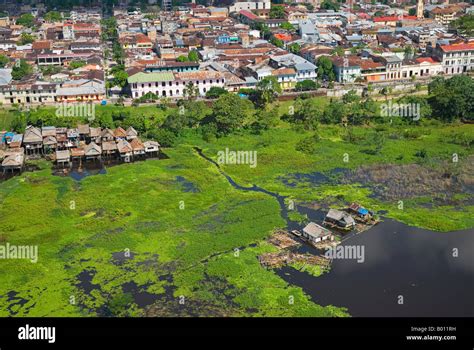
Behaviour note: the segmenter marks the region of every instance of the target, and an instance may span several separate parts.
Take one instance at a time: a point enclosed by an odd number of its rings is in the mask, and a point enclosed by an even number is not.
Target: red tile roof
[[[250,19],[254,20],[259,18],[259,17],[252,13],[252,12],[244,10],[242,10],[241,9],[240,14]]]
[[[376,22],[395,22],[400,20],[398,16],[383,16],[381,17],[374,17],[373,21]],[[415,20],[418,18],[415,16],[403,16],[403,20]]]
[[[448,45],[441,46],[441,49],[446,52],[457,51],[468,51],[474,50],[474,42],[470,42],[472,43],[463,43]]]
[[[420,57],[416,59],[416,62],[421,63],[427,62],[433,64],[440,63],[431,57]]]

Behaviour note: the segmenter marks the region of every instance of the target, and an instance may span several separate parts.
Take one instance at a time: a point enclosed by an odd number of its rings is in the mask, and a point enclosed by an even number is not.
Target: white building
[[[211,87],[219,87],[223,88],[225,85],[225,78],[223,74],[219,72],[209,71],[195,71],[193,72],[183,72],[175,73],[171,72],[145,73],[141,72],[131,76],[128,80],[133,98],[139,98],[149,93],[155,94],[160,97],[183,97],[185,89],[190,83],[199,90],[199,95],[204,96]]]
[[[242,10],[252,11],[253,10],[270,10],[271,6],[271,0],[263,0],[241,1],[237,0],[234,4],[229,7],[229,12],[239,12]]]
[[[462,43],[447,45],[437,45],[435,52],[435,56],[442,62],[444,73],[448,75],[465,73],[466,72],[474,69],[474,42],[470,42],[468,43]]]

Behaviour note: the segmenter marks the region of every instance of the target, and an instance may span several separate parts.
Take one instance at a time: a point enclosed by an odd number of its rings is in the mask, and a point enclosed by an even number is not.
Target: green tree
[[[228,134],[243,127],[251,109],[251,105],[249,101],[241,98],[235,94],[224,94],[213,104],[212,111],[212,121],[217,127],[218,132],[224,134]]]
[[[27,14],[23,14],[17,19],[16,24],[19,25],[30,28],[34,26],[35,22],[35,17],[30,13],[25,13]]]
[[[344,56],[344,49],[342,47],[338,47],[332,50],[331,55],[336,55],[340,57]]]
[[[468,38],[470,37],[474,37],[474,14],[469,14],[461,17],[451,23],[451,26],[457,30],[460,34]]]
[[[20,37],[19,44],[21,45],[25,45],[33,43],[36,39],[33,35],[26,33],[22,33]]]
[[[310,80],[302,80],[304,81],[297,82],[297,83],[295,86],[295,90],[298,91],[306,91],[317,90],[320,86],[316,81]]]
[[[329,57],[325,56],[320,56],[317,61],[318,73],[318,78],[322,80],[334,81],[335,80],[335,76],[333,63]]]
[[[325,0],[320,4],[320,8],[324,10],[328,10],[339,11],[339,7],[340,7],[338,3],[334,1],[329,0]]]
[[[183,96],[188,99],[191,100],[196,99],[199,95],[199,88],[192,83],[193,82],[190,82],[184,87],[183,92]]]
[[[209,98],[217,98],[224,94],[227,94],[228,92],[227,90],[221,87],[213,86],[206,92],[206,97]]]
[[[264,107],[268,104],[276,100],[278,96],[282,91],[281,87],[276,77],[270,76],[266,77],[257,83],[256,89],[257,99],[256,101],[258,106]]]
[[[272,19],[282,19],[286,17],[286,15],[284,7],[280,5],[272,5],[269,13],[269,17]]]
[[[12,76],[13,80],[20,80],[22,79],[33,72],[33,70],[32,66],[27,63],[26,60],[22,59],[19,61],[17,61],[12,70]]]
[[[361,99],[360,98],[354,90],[350,90],[350,91],[343,95],[342,100],[345,104],[352,104],[359,103]]]
[[[288,121],[297,124],[302,125],[305,130],[315,130],[317,129],[322,116],[322,112],[321,107],[316,104],[313,99],[298,99],[296,102],[296,110],[291,114],[287,116]]]
[[[127,72],[123,70],[118,70],[120,71],[115,72],[112,82],[113,86],[118,86],[122,88],[123,88],[127,85],[128,81],[128,74]]]
[[[62,17],[60,12],[56,11],[51,11],[47,13],[46,13],[44,17],[45,21],[50,22],[58,22],[62,21]]]
[[[73,70],[78,68],[82,68],[82,67],[86,66],[86,62],[82,61],[77,61],[71,61],[69,64],[69,69]]]
[[[449,79],[437,78],[429,84],[428,89],[430,96],[428,100],[433,112],[433,117],[438,118],[444,121],[451,122],[457,119],[474,120],[474,82],[470,77],[463,75],[456,75]]]
[[[188,62],[189,60],[188,56],[183,55],[179,55],[181,56],[177,57],[176,61],[179,62]]]
[[[297,43],[293,43],[287,46],[288,50],[289,51],[294,54],[299,54],[301,50],[301,45]]]
[[[188,53],[188,57],[189,61],[194,62],[199,62],[199,58],[198,53],[196,50],[193,50]]]
[[[255,120],[251,126],[254,133],[259,134],[264,130],[267,130],[274,127],[278,124],[279,116],[279,112],[277,107],[273,107],[275,108],[269,110],[263,109],[259,109],[255,115]]]
[[[342,122],[347,116],[347,109],[348,107],[343,102],[337,101],[332,101],[324,110],[323,112],[321,122],[329,124],[333,123],[338,124]]]
[[[283,22],[280,26],[280,28],[281,28],[288,31],[294,31],[295,29],[295,28],[291,23],[287,22]]]
[[[0,55],[0,68],[5,68],[8,64],[10,61],[10,60],[7,56],[3,55]]]
[[[270,43],[271,43],[277,47],[282,48],[284,47],[284,43],[283,40],[279,39],[275,37],[273,37],[270,39]]]

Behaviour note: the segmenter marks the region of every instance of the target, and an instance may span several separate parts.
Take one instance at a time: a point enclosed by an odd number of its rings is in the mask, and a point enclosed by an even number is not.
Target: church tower
[[[417,18],[419,19],[423,19],[424,17],[424,0],[418,0],[417,7]]]

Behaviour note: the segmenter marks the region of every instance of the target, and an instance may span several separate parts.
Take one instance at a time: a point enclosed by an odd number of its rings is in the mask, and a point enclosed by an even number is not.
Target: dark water
[[[443,233],[413,227],[386,218],[383,222],[360,234],[350,233],[344,236],[342,246],[364,246],[364,262],[358,263],[356,259],[334,259],[329,273],[316,277],[289,267],[285,267],[277,271],[278,275],[290,284],[299,286],[318,304],[345,307],[352,316],[408,317],[451,316],[474,316],[474,229]],[[280,205],[282,217],[286,220],[288,229],[300,228],[298,224],[288,219],[288,212],[284,201],[284,197],[254,185],[250,187],[240,186],[229,176],[220,169],[218,164],[204,155],[200,149],[195,149],[202,157],[215,164],[233,187],[240,190],[262,192],[274,197]],[[307,215],[310,220],[320,222],[323,217],[323,211],[297,206],[299,212]],[[317,253],[314,248],[303,246],[301,250]],[[456,248],[459,256],[454,257],[453,253]],[[403,304],[398,303],[403,296]]]
[[[350,245],[364,245],[365,261],[360,263],[353,259],[334,259],[330,272],[317,278],[288,267],[280,269],[277,273],[287,282],[301,287],[316,303],[324,306],[331,305],[346,307],[351,315],[358,316],[474,316],[474,258],[472,252],[474,248],[474,230],[440,233],[408,226],[399,222],[386,219],[384,222],[361,234],[353,236],[343,242],[341,246]],[[399,295],[403,296],[404,305],[397,304]],[[459,253],[458,257],[453,257],[453,249],[458,249]]]

